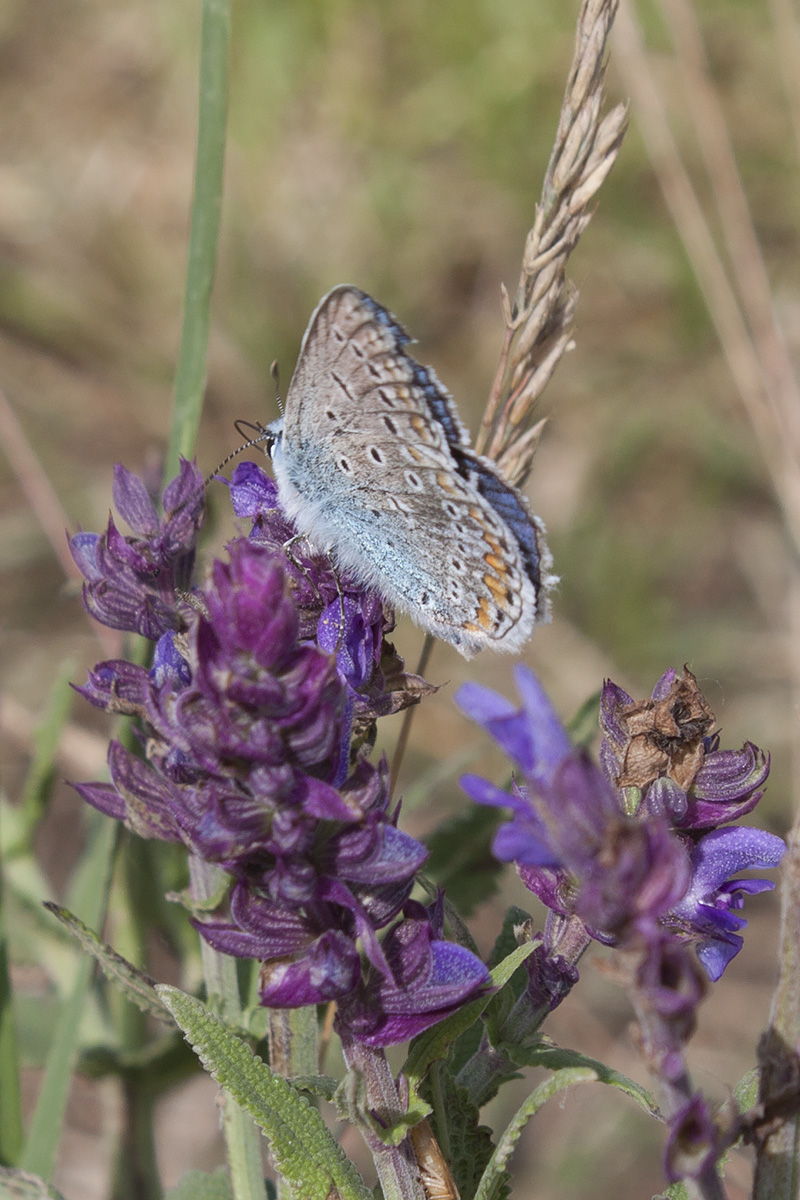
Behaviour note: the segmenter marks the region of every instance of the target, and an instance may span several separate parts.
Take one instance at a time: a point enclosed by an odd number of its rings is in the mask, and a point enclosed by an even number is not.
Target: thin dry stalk
[[[793,130],[798,158],[800,158],[800,19],[792,0],[770,0],[770,8],[775,34],[776,57],[781,71],[787,102],[787,107]]]
[[[615,161],[627,123],[627,106],[619,105],[602,117],[606,68],[606,45],[619,0],[583,0],[578,20],[575,49],[553,147],[533,225],[526,238],[519,284],[513,303],[503,288],[504,338],[497,369],[475,446],[499,463],[510,482],[521,484],[528,474],[542,425],[530,428],[534,406],[571,341],[577,294],[566,278],[566,262],[592,216],[594,198]]]
[[[781,502],[795,545],[800,547],[800,478],[791,439],[785,433],[795,419],[777,420],[780,404],[770,386],[770,375],[752,335],[701,204],[672,133],[666,107],[656,83],[656,72],[646,53],[639,24],[629,0],[622,0],[615,36],[615,62],[630,93],[644,140],[666,203],[685,248],[715,328],[744,411],[755,436],[764,463]]]
[[[681,74],[685,101],[694,118],[693,125],[714,197],[730,272],[764,375],[769,416],[781,441],[787,445],[793,473],[800,469],[800,389],[782,330],[777,321],[770,282],[735,158],[728,125],[716,90],[711,82],[706,51],[695,11],[689,0],[661,0],[661,7],[671,33]]]

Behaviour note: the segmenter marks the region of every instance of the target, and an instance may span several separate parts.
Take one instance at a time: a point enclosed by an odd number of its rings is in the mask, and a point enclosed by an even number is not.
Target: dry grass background
[[[235,13],[229,149],[206,409],[198,459],[209,470],[235,442],[233,418],[267,419],[275,412],[268,364],[277,357],[287,380],[308,314],[319,296],[337,281],[354,281],[388,305],[419,339],[418,356],[436,367],[474,431],[492,379],[502,336],[500,281],[513,288],[558,115],[578,5],[557,0],[475,0],[378,6],[359,0],[239,0]],[[0,383],[62,512],[54,506],[6,424],[0,461],[0,550],[6,787],[13,798],[24,769],[32,728],[65,659],[78,679],[102,650],[43,530],[39,503],[55,527],[99,529],[107,516],[113,462],[136,469],[154,461],[166,442],[172,374],[179,334],[196,105],[197,5],[186,0],[10,0],[0,12]],[[544,395],[551,416],[526,490],[547,524],[560,583],[553,625],[539,630],[525,653],[566,717],[610,674],[634,694],[645,694],[664,667],[689,662],[714,707],[728,746],[750,739],[773,752],[773,776],[763,815],[779,833],[788,826],[793,711],[785,605],[790,557],[767,469],[740,408],[719,343],[655,179],[633,110],[630,132],[569,273],[579,289],[576,343]],[[779,64],[793,46],[775,32],[783,0],[697,0],[713,80],[729,124],[774,296],[790,345],[799,339],[796,146]],[[659,1131],[619,1101],[585,1089],[538,1120],[517,1157],[519,1198],[594,1195],[599,1160],[608,1196],[635,1197],[659,1187]],[[748,1066],[768,1012],[775,938],[769,901],[758,901],[751,940],[705,1008],[694,1060],[699,1081],[719,1098]],[[476,738],[451,706],[449,685],[430,702],[415,729],[402,783],[418,797],[413,818],[421,830],[459,802],[456,776]],[[552,1034],[643,1079],[629,1040],[624,997],[590,964],[583,985],[553,1020]],[[81,1085],[58,1181],[69,1197],[101,1198],[115,1105],[112,1085]],[[165,1105],[161,1134],[168,1179],[208,1162],[213,1092],[202,1087]],[[653,77],[667,98],[689,166],[699,167],[695,123],[667,34],[653,5],[641,4]],[[80,847],[81,801],[60,786],[40,835],[43,860],[57,894]],[[78,704],[61,751],[64,774],[89,779],[103,768],[102,722]],[[510,662],[487,654],[471,665],[438,647],[428,677],[454,684],[470,676],[510,691]],[[479,914],[477,934],[487,946],[502,910],[499,899]],[[396,640],[411,661],[419,651],[420,634],[404,622]],[[611,59],[611,99],[626,96]],[[512,882],[503,901],[527,902]],[[744,1157],[731,1172],[746,1187]]]

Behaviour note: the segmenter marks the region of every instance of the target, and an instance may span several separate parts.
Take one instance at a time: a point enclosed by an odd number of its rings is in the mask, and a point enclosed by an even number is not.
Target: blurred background
[[[235,6],[226,180],[205,411],[197,459],[207,472],[238,442],[233,420],[268,421],[277,414],[268,365],[277,358],[286,386],[310,310],[336,282],[353,282],[386,304],[417,339],[416,356],[433,365],[475,431],[502,343],[500,283],[516,288],[521,252],[547,162],[572,49],[577,0],[450,0],[377,6],[365,0],[239,0]],[[5,789],[13,801],[29,761],[34,730],[56,677],[67,668],[78,682],[92,662],[106,656],[57,555],[65,529],[102,529],[110,506],[112,464],[152,468],[165,448],[181,315],[196,116],[199,10],[190,0],[7,0],[0,11],[0,385],[4,393],[0,463],[0,541]],[[773,771],[760,822],[780,833],[790,824],[790,753],[795,721],[786,602],[791,559],[782,512],[687,253],[666,206],[634,100],[630,131],[569,272],[580,293],[575,342],[542,398],[548,423],[526,493],[548,528],[559,584],[552,625],[539,629],[524,653],[567,720],[608,676],[643,697],[666,667],[691,666],[716,713],[725,747],[751,740],[773,752]],[[800,337],[796,128],[782,70],[799,44],[787,37],[788,0],[697,0],[710,77],[733,143],[777,310],[791,348]],[[596,1195],[596,1179],[621,1200],[659,1189],[661,1132],[621,1096],[598,1089],[583,1088],[533,1122],[514,1161],[519,1199]],[[461,804],[458,773],[500,765],[451,703],[456,684],[474,678],[512,694],[511,661],[488,652],[471,664],[438,646],[427,676],[443,686],[416,723],[402,778],[409,827],[420,835]],[[692,1059],[697,1081],[719,1100],[750,1064],[769,1011],[778,910],[769,896],[751,904],[751,938],[704,1009]],[[714,205],[695,136],[700,120],[659,3],[637,6],[648,46],[646,63],[611,42],[610,101],[635,94],[635,72],[658,88],[702,204]],[[630,1039],[625,997],[590,953],[580,986],[547,1027],[554,1037],[647,1081]],[[99,1200],[108,1194],[108,1148],[120,1110],[113,1082],[78,1080],[56,1181],[68,1197]],[[197,1080],[165,1100],[158,1131],[166,1181],[219,1160],[213,1085]],[[58,781],[37,841],[47,897],[60,897],[82,847],[83,802]],[[102,716],[76,698],[60,747],[59,776],[89,780],[103,773],[107,727]],[[509,901],[533,909],[532,899],[513,881],[473,917],[474,934],[487,950]],[[47,968],[21,952],[19,982],[40,1016],[59,999]],[[412,668],[422,643],[419,632],[403,619],[395,640]],[[745,1154],[731,1166],[731,1195],[745,1195],[749,1170]],[[37,1089],[36,1044],[22,1040],[31,1099]],[[519,1103],[531,1084],[521,1080],[503,1104]],[[389,751],[398,731],[394,717],[380,734]]]

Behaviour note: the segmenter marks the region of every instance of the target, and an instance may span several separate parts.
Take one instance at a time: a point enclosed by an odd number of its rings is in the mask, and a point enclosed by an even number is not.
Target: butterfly
[[[321,299],[310,319],[286,397],[283,416],[268,426],[266,439],[282,508],[315,548],[328,552],[340,568],[407,614],[427,632],[453,645],[468,659],[485,648],[515,653],[528,640],[536,621],[547,620],[551,561],[541,520],[531,514],[521,494],[503,479],[494,463],[474,452],[453,401],[431,368],[420,365],[406,351],[410,336],[384,307],[353,285],[337,285]]]

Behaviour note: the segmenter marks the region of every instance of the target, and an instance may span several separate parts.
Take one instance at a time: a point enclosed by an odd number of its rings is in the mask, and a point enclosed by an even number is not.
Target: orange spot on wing
[[[479,624],[483,630],[489,629],[492,625],[492,618],[489,611],[488,605],[488,601],[484,595],[479,601],[479,608],[476,616]]]
[[[507,598],[507,587],[492,575],[487,573],[482,577],[485,584],[497,599],[501,599],[505,602]]]

